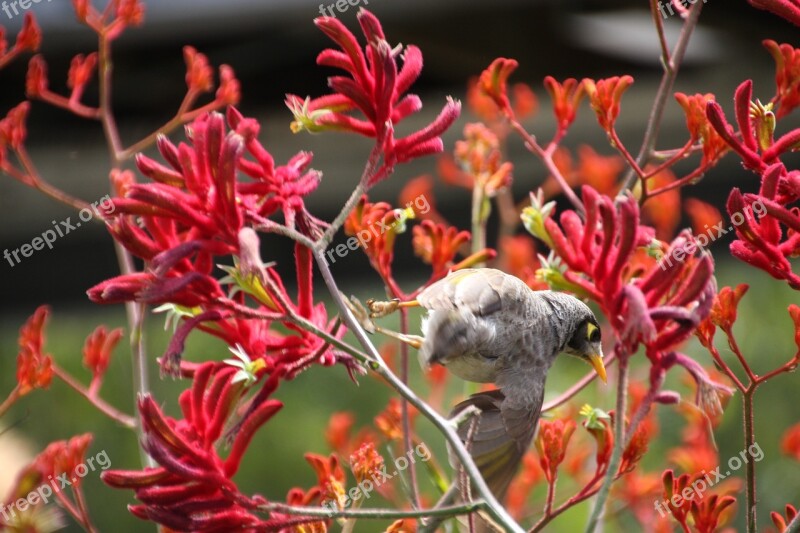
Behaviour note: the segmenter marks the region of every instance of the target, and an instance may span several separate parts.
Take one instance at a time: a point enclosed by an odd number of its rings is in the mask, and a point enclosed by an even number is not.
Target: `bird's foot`
[[[345,302],[357,321],[358,321],[364,330],[371,334],[375,334],[376,327],[370,317],[370,314],[364,306],[355,296],[351,296],[348,299],[343,293],[342,295]]]
[[[452,426],[456,430],[464,423],[470,420],[474,417],[479,417],[482,411],[477,406],[473,405],[468,405],[467,407],[457,413],[451,418],[448,421]]]
[[[419,303],[415,300],[405,302],[401,301],[397,298],[387,301],[380,301],[372,299],[367,300],[366,303],[370,311],[370,318],[382,318],[394,312],[400,308],[406,308],[419,306]]]

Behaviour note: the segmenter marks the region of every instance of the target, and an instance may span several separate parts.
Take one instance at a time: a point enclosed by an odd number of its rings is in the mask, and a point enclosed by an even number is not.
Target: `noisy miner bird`
[[[546,375],[559,352],[569,354],[587,361],[605,382],[606,374],[602,358],[601,333],[597,320],[589,307],[573,296],[551,291],[534,291],[518,278],[494,268],[457,270],[424,290],[414,302],[368,302],[374,316],[381,316],[397,308],[418,305],[429,311],[422,324],[423,337],[416,342],[422,367],[440,363],[457,376],[472,382],[496,384],[499,389],[475,394],[454,407],[453,417],[473,406],[481,412],[470,445],[470,452],[487,484],[497,498],[503,497],[534,435],[543,402]],[[464,424],[458,429],[462,440],[466,440],[469,424]]]

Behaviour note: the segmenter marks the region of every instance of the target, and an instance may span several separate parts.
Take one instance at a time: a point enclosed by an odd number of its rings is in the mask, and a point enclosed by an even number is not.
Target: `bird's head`
[[[588,315],[584,314],[576,319],[568,341],[563,351],[568,354],[575,356],[589,363],[594,369],[603,381],[607,381],[606,371],[603,361],[603,355],[601,341],[601,331],[596,319],[590,310]]]

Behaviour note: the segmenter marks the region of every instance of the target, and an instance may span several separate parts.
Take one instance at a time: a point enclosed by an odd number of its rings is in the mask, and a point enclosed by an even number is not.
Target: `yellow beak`
[[[605,367],[603,361],[602,355],[598,354],[590,354],[586,356],[589,363],[594,369],[598,375],[603,381],[604,383],[607,382],[607,376]]]

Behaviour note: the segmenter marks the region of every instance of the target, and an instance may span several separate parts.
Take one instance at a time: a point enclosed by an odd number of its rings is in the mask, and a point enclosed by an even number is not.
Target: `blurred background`
[[[280,163],[302,149],[315,152],[314,167],[324,172],[323,183],[307,204],[313,214],[327,220],[336,214],[361,173],[371,142],[353,136],[292,134],[289,130],[291,115],[283,104],[284,94],[324,95],[330,70],[315,67],[315,56],[330,43],[311,21],[321,13],[319,0],[150,0],[143,27],[129,29],[115,45],[114,105],[125,145],[143,137],[171,117],[185,93],[182,45],[189,44],[208,55],[212,65],[231,64],[242,84],[241,111],[262,121],[262,141]],[[426,65],[414,89],[426,106],[406,127],[430,122],[448,95],[464,99],[468,79],[479,74],[496,56],[514,57],[521,65],[512,80],[528,82],[540,98],[540,112],[525,125],[542,138],[549,138],[554,126],[541,80],[548,74],[560,79],[632,74],[637,81],[626,94],[617,130],[633,152],[637,150],[661,74],[658,44],[645,1],[451,0],[365,0],[337,16],[355,31],[357,8],[365,6],[380,17],[390,42],[419,45]],[[61,366],[85,378],[80,362],[83,339],[98,323],[125,326],[122,306],[99,308],[86,300],[85,289],[118,273],[111,240],[100,224],[89,224],[57,240],[52,250],[40,250],[13,267],[3,259],[0,274],[0,398],[13,388],[17,330],[38,305],[49,302],[53,309],[47,346]],[[331,412],[348,409],[356,412],[360,424],[369,424],[391,396],[386,388],[366,377],[356,389],[341,369],[313,369],[281,388],[278,396],[287,406],[260,434],[239,480],[243,489],[281,500],[291,486],[310,486],[315,478],[301,456],[303,451],[327,452],[322,435]],[[797,45],[795,28],[738,0],[708,0],[674,90],[690,93],[713,92],[729,113],[734,88],[747,77],[755,80],[755,95],[765,101],[774,93],[774,62],[760,44],[766,38]],[[0,423],[0,428],[15,424],[13,430],[0,434],[0,498],[4,496],[17,471],[49,442],[89,430],[95,434],[94,453],[106,449],[114,468],[135,468],[139,464],[135,438],[91,409],[85,400],[57,381],[48,392],[38,391],[23,399]],[[108,158],[99,125],[36,102],[30,115],[28,147],[44,179],[91,203],[107,193]],[[725,238],[713,244],[720,286],[747,281],[753,288],[744,301],[740,320],[753,328],[740,333],[742,348],[756,360],[755,368],[768,370],[794,353],[787,305],[799,299],[785,285],[730,259]],[[780,432],[798,417],[788,399],[796,396],[796,375],[784,375],[758,394],[757,438],[767,458],[759,465],[761,523],[800,492],[800,467],[779,454]],[[75,212],[4,176],[0,180],[0,249],[15,249]],[[42,51],[48,63],[51,89],[63,92],[71,57],[94,50],[93,34],[76,23],[70,1],[44,0],[31,6],[44,33]],[[104,489],[96,475],[86,480],[91,511],[101,531],[139,531],[144,525],[124,511],[130,493]],[[683,195],[700,198],[722,208],[731,186],[755,190],[755,177],[742,169],[735,157],[728,157],[697,186],[683,189]],[[382,292],[362,253],[352,253],[332,266],[344,290],[364,299]],[[122,342],[106,379],[104,397],[119,409],[133,411],[129,356]],[[547,174],[516,138],[509,139],[508,157],[515,165],[514,195],[519,200],[543,181]],[[437,184],[437,208],[462,229],[469,229],[470,192]],[[371,198],[394,202],[401,187],[413,176],[435,173],[436,159],[427,158],[399,168],[395,175],[375,189]],[[590,144],[601,154],[613,153],[590,111],[584,106],[564,145]],[[0,72],[0,114],[23,99],[27,56]],[[742,449],[739,398],[734,398],[719,430],[720,458],[734,456]],[[400,282],[411,288],[428,272],[410,253],[410,239],[402,239],[394,268]],[[670,99],[658,147],[680,147],[686,140],[684,114]],[[585,372],[583,366],[561,361],[548,384],[548,396],[555,396]],[[225,348],[195,333],[184,354],[194,361],[227,356]],[[264,239],[264,258],[282,264],[286,282],[291,283],[291,248],[279,240]],[[676,443],[682,418],[663,409],[663,438],[653,445],[650,459]],[[160,356],[168,340],[160,315],[148,321],[148,353]],[[153,389],[170,413],[183,383],[161,382],[152,364]],[[467,111],[445,137],[447,151],[460,136],[465,122],[477,120]],[[12,40],[23,19],[0,12],[0,23]],[[580,509],[553,524],[554,531],[584,522]],[[432,449],[444,458],[442,442],[426,424],[420,423]],[[595,405],[611,409],[611,391],[587,392]],[[666,21],[673,42],[680,26],[677,20]],[[709,359],[692,344],[688,349],[708,366]],[[787,117],[780,127],[796,127],[797,118]],[[377,531],[379,526],[360,524],[357,531]],[[94,85],[84,101],[95,102]],[[415,368],[414,383],[425,388]]]

